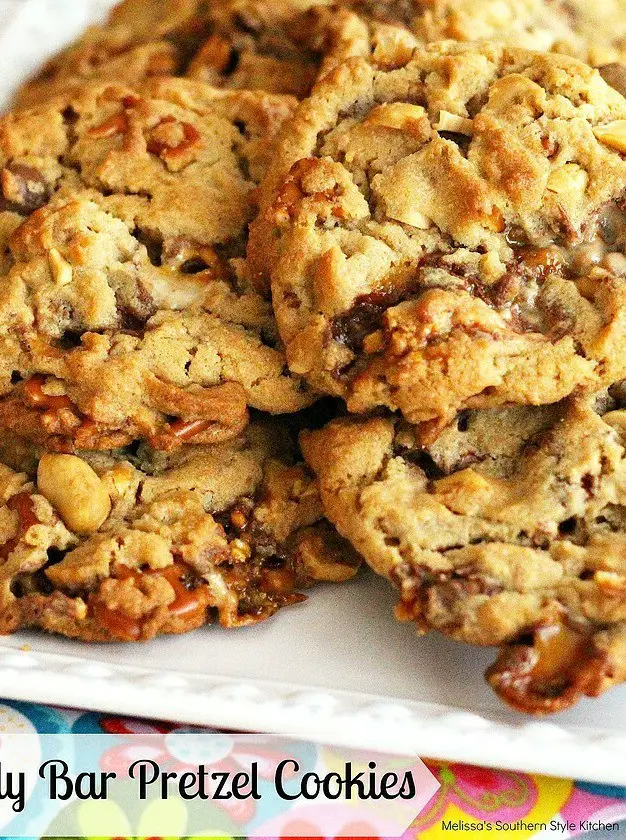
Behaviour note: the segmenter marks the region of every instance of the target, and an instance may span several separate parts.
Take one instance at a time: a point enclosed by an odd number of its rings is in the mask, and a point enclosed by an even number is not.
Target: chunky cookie
[[[276,425],[254,424],[237,440],[214,447],[190,447],[169,457],[143,446],[123,451],[74,455],[37,453],[23,443],[19,452],[14,438],[3,448],[3,456],[20,472],[0,464],[0,631],[7,633],[25,627],[35,627],[87,641],[138,641],[165,633],[181,633],[211,622],[234,628],[264,620],[280,608],[306,599],[296,591],[317,581],[341,582],[355,575],[359,563],[350,547],[323,521],[319,497],[306,467],[288,462],[289,441]]]
[[[597,398],[573,398],[553,406],[512,408],[464,412],[434,440],[429,425],[412,426],[398,419],[342,419],[301,439],[306,459],[317,474],[327,516],[376,571],[387,578],[400,590],[399,619],[415,622],[421,633],[433,630],[475,645],[502,645],[502,654],[487,676],[492,686],[508,702],[520,710],[539,713],[556,711],[572,704],[583,694],[594,696],[626,679],[626,412],[620,408],[623,388],[617,387]]]
[[[92,79],[136,84],[146,77],[171,74],[186,75],[221,87],[257,89],[306,96],[321,66],[325,68],[334,57],[345,55],[348,43],[357,49],[350,54],[367,54],[367,29],[380,24],[402,27],[422,43],[448,39],[465,41],[496,40],[530,49],[553,50],[575,55],[595,65],[618,62],[625,56],[622,0],[612,0],[611,9],[586,0],[565,3],[552,0],[385,0],[340,0],[330,6],[328,0],[219,0],[210,3],[193,0],[165,3],[155,0],[125,0],[114,8],[104,25],[90,27],[75,43],[46,63],[38,75],[24,86],[18,96],[19,106],[31,105]]]
[[[365,20],[378,21],[406,27],[424,44],[446,39],[462,41],[492,40],[528,49],[559,52],[577,57],[595,66],[622,61],[626,56],[626,6],[623,0],[609,0],[601,5],[593,0],[481,0],[364,0],[345,0],[342,5],[351,9]]]
[[[448,39],[463,41],[497,40],[531,49],[549,50],[561,43],[579,43],[572,26],[571,15],[562,4],[545,0],[406,0],[399,2],[392,0],[353,0],[347,4],[362,17],[405,26],[425,43]]]
[[[293,412],[312,401],[299,379],[288,374],[269,302],[255,292],[248,279],[244,259],[248,224],[255,212],[254,191],[265,169],[275,131],[292,109],[292,99],[251,92],[221,92],[188,80],[156,82],[148,94],[117,86],[95,86],[37,109],[11,114],[0,121],[0,270],[3,279],[0,294],[0,428],[9,428],[52,450],[115,448],[141,437],[163,450],[185,442],[210,443],[236,436],[247,423],[247,406],[277,414]]]
[[[348,57],[375,54],[378,61],[397,42],[403,44],[406,54],[419,43],[415,35],[398,21],[385,22],[372,15],[359,16],[352,11],[350,1],[329,6],[325,0],[232,0],[214,5],[211,14],[213,32],[186,68],[186,75],[222,88],[260,89],[302,98],[308,94],[317,78]]]
[[[135,84],[154,76],[164,76],[178,72],[185,57],[189,60],[201,43],[206,31],[204,12],[207,4],[199,0],[174,0],[167,2],[160,0],[124,0],[111,11],[106,23],[89,27],[75,42],[47,62],[35,77],[27,82],[20,90],[16,98],[16,106],[23,107],[37,105],[49,98],[72,90],[89,81],[102,81]]]
[[[579,36],[578,45],[578,53],[596,66],[600,66],[610,62],[623,62],[626,58],[626,3],[622,0],[607,0],[600,5],[593,0],[566,0],[558,5],[569,19],[571,29]],[[572,50],[576,50],[575,44]]]
[[[308,17],[305,13],[317,0],[228,0],[214,4],[210,11],[211,33],[188,65],[186,73],[189,77],[204,81],[219,87],[257,89],[303,97],[309,92],[315,80],[325,45],[324,37],[319,29],[321,23],[314,16]],[[316,28],[320,33],[316,39]]]
[[[338,10],[333,17],[320,20],[306,14],[310,8],[322,4],[325,0],[219,0],[212,2],[185,1],[172,4],[145,0],[126,0],[113,10],[105,25],[90,27],[75,43],[49,61],[35,79],[28,82],[18,94],[17,103],[20,107],[39,103],[46,98],[72,89],[86,81],[102,80],[136,84],[153,76],[184,75],[219,87],[262,90],[303,96],[308,93],[334,33],[342,27],[346,10]],[[328,27],[328,34],[321,31],[322,24]]]
[[[352,412],[383,406],[402,412],[409,421],[446,423],[460,409],[503,405],[553,403],[576,391],[595,391],[626,376],[626,273],[623,198],[626,187],[626,99],[605,83],[597,71],[569,57],[528,52],[488,43],[476,45],[442,42],[381,66],[375,59],[351,59],[329,73],[286,125],[262,191],[262,212],[253,225],[248,251],[254,276],[260,289],[271,275],[275,312],[291,370],[322,391],[345,397]]]

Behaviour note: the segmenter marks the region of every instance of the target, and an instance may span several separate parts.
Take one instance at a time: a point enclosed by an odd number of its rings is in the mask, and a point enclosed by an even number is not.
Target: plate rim
[[[559,723],[558,718],[505,722],[474,711],[417,700],[410,701],[362,693],[300,686],[283,681],[268,681],[184,672],[164,674],[155,668],[134,665],[102,663],[76,655],[38,650],[29,638],[29,650],[0,643],[0,695],[3,699],[52,705],[198,725],[299,736],[339,746],[408,753],[448,761],[611,784],[626,785],[626,766],[620,766],[619,755],[626,755],[626,736],[610,729],[567,726]],[[0,38],[16,40],[46,15],[29,15],[29,7],[60,9],[57,0],[0,0],[2,9],[13,10],[11,18],[0,21]],[[64,16],[53,16],[62,30],[91,6],[103,10],[113,0],[85,0],[82,11],[78,3],[63,7]]]
[[[517,722],[499,722],[477,712],[421,701],[396,700],[374,694],[306,687],[282,681],[266,681],[189,672],[164,673],[155,668],[117,663],[106,663],[73,655],[41,651],[29,643],[28,649],[0,644],[0,696],[8,700],[37,703],[210,727],[299,737],[329,745],[414,755],[445,761],[615,785],[626,785],[626,767],[618,758],[626,753],[626,736],[609,729],[565,726],[552,719],[533,719]]]

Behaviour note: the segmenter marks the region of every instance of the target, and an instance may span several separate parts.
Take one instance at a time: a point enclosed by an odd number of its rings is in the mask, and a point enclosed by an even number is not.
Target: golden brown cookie
[[[487,43],[476,45],[442,42],[406,55],[399,49],[396,64],[353,58],[329,73],[286,125],[262,190],[262,212],[252,226],[249,251],[252,274],[261,289],[271,276],[275,312],[291,370],[322,391],[344,397],[353,413],[385,405],[413,422],[445,422],[463,408],[552,403],[576,391],[595,391],[625,376],[626,272],[623,197],[626,186],[626,100],[605,83],[597,71],[569,57],[529,52]]]
[[[347,5],[362,17],[407,27],[424,43],[447,39],[463,41],[496,40],[527,48],[550,50],[558,41],[574,38],[570,16],[564,12],[562,5],[548,0],[404,0],[400,3],[393,0],[348,0]]]
[[[331,5],[325,0],[229,0],[213,6],[211,14],[212,32],[185,70],[187,76],[222,88],[264,90],[303,98],[308,94],[317,78],[324,75],[335,65],[349,57],[376,54],[380,60],[380,51],[390,47],[390,42],[401,41],[409,51],[419,43],[409,29],[396,22],[388,24],[371,16],[358,16],[351,10],[349,1]]]
[[[20,89],[16,103],[21,107],[40,103],[44,100],[91,80],[135,84],[155,76],[186,75],[219,87],[257,89],[305,97],[319,72],[346,55],[367,55],[382,26],[402,29],[423,44],[445,39],[465,41],[494,40],[529,49],[560,52],[572,55],[597,66],[620,62],[626,57],[625,0],[613,0],[600,6],[593,0],[430,0],[335,0],[196,0],[178,0],[169,4],[156,0],[122,0],[102,25],[90,27],[77,41],[48,61],[37,75]]]
[[[289,462],[290,442],[279,426],[256,423],[235,441],[212,447],[190,447],[169,457],[144,446],[110,453],[40,454],[24,445],[17,453],[14,437],[9,445],[11,464],[25,473],[0,464],[0,630],[6,633],[30,626],[88,641],[139,641],[161,634],[186,632],[209,622],[235,628],[265,620],[280,608],[306,600],[298,591],[316,581],[341,582],[355,576],[359,563],[349,546],[323,521],[319,497],[306,467]]]
[[[312,28],[321,25],[314,17],[308,18],[305,13],[321,0],[229,0],[214,4],[210,11],[211,33],[186,68],[186,76],[220,87],[233,88],[259,89],[302,97],[309,92],[315,80],[324,47],[323,37],[317,43]]]
[[[550,11],[555,6],[567,16],[571,29],[579,38],[577,43],[569,39],[569,51],[580,56],[596,66],[601,66],[610,62],[623,62],[626,58],[626,0],[607,0],[601,4],[591,0],[567,0],[555,4],[553,0],[550,6]]]
[[[123,82],[135,85],[153,76],[184,75],[219,87],[254,89],[304,96],[310,89],[326,49],[325,38],[320,29],[322,23],[306,14],[311,7],[322,4],[325,0],[217,0],[210,2],[195,0],[167,3],[156,0],[126,0],[115,7],[104,24],[91,27],[73,44],[46,64],[37,76],[26,84],[18,94],[17,105],[23,107],[66,92],[87,81]],[[339,23],[327,18],[330,30],[336,29]]]
[[[599,4],[592,0],[482,0],[346,0],[341,5],[354,11],[365,20],[378,21],[406,27],[424,44],[446,39],[462,41],[492,40],[528,49],[559,52],[577,57],[596,66],[623,60],[626,56],[626,6],[623,0],[610,0],[606,3]]]
[[[2,284],[0,295],[0,427],[12,429],[53,450],[113,448],[141,437],[166,450],[185,442],[210,443],[236,436],[247,423],[247,406],[277,414],[296,411],[312,401],[299,379],[288,374],[269,302],[251,288],[244,261],[247,227],[255,211],[254,191],[264,172],[276,129],[292,110],[293,100],[257,92],[220,92],[189,80],[155,82],[149,94],[109,85],[92,86],[73,97],[5,117],[0,123],[0,236]]]
[[[167,3],[160,0],[123,0],[111,12],[106,23],[89,27],[75,42],[46,62],[38,74],[21,88],[16,99],[16,106],[25,107],[36,105],[59,94],[65,94],[88,81],[105,81],[132,85],[154,76],[164,76],[177,72],[185,57],[189,58],[201,44],[205,33],[204,10],[207,4],[201,0],[173,0]]]
[[[544,713],[564,709],[585,694],[594,696],[626,679],[626,421],[620,386],[596,399],[571,399],[555,405],[464,412],[434,440],[429,425],[413,426],[396,419],[346,418],[301,438],[306,459],[318,477],[326,515],[377,573],[389,579],[399,590],[398,618],[415,623],[421,633],[434,630],[470,644],[503,646],[501,656],[488,673],[489,682],[505,700],[522,711]]]

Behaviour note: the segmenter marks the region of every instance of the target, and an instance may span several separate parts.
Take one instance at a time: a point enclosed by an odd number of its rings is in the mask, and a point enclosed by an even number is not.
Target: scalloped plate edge
[[[72,657],[0,646],[0,694],[8,699],[99,710],[103,712],[153,718],[238,731],[258,731],[299,737],[340,746],[411,754],[471,764],[568,777],[574,776],[599,783],[626,784],[626,768],[620,758],[626,754],[626,736],[604,729],[566,728],[542,719],[517,724],[502,723],[477,714],[422,702],[399,702],[376,696],[338,691],[307,690],[285,683],[268,683],[180,673],[168,675],[153,669],[101,664]]]

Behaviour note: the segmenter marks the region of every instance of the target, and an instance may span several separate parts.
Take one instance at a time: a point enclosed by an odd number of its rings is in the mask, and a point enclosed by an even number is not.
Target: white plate
[[[244,730],[257,730],[303,736],[343,745],[385,750],[414,751],[424,756],[626,785],[626,688],[617,690],[596,701],[584,701],[575,709],[549,720],[532,720],[506,710],[483,682],[482,674],[494,654],[457,645],[437,637],[417,640],[411,627],[398,625],[392,618],[393,593],[385,583],[367,574],[351,585],[313,590],[308,604],[285,611],[263,625],[235,632],[209,627],[188,636],[129,646],[84,645],[49,637],[21,634],[0,643],[0,696]],[[84,25],[89,13],[99,15],[110,0],[0,0],[0,78],[16,84],[20,77],[33,70],[41,59]]]
[[[584,701],[578,708],[553,719],[538,721],[507,711],[483,682],[482,673],[491,660],[490,651],[479,651],[438,638],[416,639],[411,626],[397,624],[392,617],[393,593],[384,582],[366,573],[357,583],[314,590],[306,605],[286,610],[264,624],[235,632],[209,627],[187,636],[161,639],[140,646],[83,645],[49,637],[22,634],[6,639],[0,647],[0,696],[244,730],[290,734],[348,746],[404,752],[445,759],[613,783],[626,783],[626,690],[619,689],[596,701]]]

